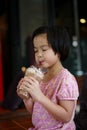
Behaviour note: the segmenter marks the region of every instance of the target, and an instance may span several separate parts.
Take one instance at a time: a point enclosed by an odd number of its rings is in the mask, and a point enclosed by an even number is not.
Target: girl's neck
[[[45,75],[45,79],[44,79],[46,82],[50,80],[61,72],[64,68],[61,63],[56,63],[56,64],[49,68],[46,74]]]

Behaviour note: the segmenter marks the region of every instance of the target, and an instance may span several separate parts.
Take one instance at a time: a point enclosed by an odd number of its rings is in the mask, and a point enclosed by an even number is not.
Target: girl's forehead
[[[46,39],[47,41],[47,34],[45,33],[41,34],[40,34],[36,36],[35,36],[34,40]]]
[[[47,34],[39,34],[41,35],[37,35],[34,39],[33,41],[34,45],[48,45],[47,36]]]

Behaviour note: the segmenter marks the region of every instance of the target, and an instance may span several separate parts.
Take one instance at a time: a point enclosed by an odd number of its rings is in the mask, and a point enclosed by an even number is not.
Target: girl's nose
[[[38,51],[38,56],[41,57],[43,55],[42,51]]]

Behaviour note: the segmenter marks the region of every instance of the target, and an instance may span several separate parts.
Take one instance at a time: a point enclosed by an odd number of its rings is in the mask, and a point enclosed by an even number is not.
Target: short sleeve
[[[59,100],[77,100],[79,95],[78,86],[78,85],[74,76],[68,76],[64,77],[64,79],[62,81],[61,86],[58,93],[57,94],[58,101]]]

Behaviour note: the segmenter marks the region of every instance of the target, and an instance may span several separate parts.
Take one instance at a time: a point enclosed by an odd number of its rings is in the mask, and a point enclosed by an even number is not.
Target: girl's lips
[[[39,65],[42,65],[44,61],[39,61]]]

